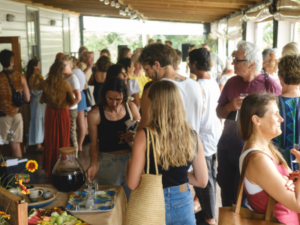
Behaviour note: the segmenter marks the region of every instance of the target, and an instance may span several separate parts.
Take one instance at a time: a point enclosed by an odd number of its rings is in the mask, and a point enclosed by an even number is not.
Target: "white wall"
[[[0,28],[0,36],[19,36],[20,38],[21,54],[21,59],[22,59],[27,62],[28,60],[27,36],[26,19],[26,11],[25,4],[21,4],[19,3],[1,0],[0,1],[0,21],[2,28],[2,32]],[[6,20],[6,16],[7,14],[11,14],[15,16],[15,21],[11,22],[7,22]]]
[[[44,76],[46,76],[52,63],[54,62],[56,53],[63,51],[62,21],[63,12],[52,10],[45,9],[40,7],[35,7],[39,9],[40,31],[40,42],[42,74]],[[26,4],[14,2],[6,0],[0,0],[0,36],[20,36],[21,52],[21,58],[26,62],[28,62],[28,49],[27,38],[26,15]],[[80,45],[79,20],[77,15],[70,14],[70,37],[71,51],[77,52]],[[13,14],[16,19],[12,22],[6,22],[6,14]],[[56,20],[56,26],[50,26],[50,20]]]
[[[255,43],[255,23],[253,21],[249,21],[247,22],[246,33],[246,41],[253,43]]]
[[[294,40],[293,33],[294,33],[293,28],[293,23],[288,21],[279,21],[278,24],[278,37],[277,48],[280,54],[281,54],[282,50],[283,47],[290,42],[291,42]]]

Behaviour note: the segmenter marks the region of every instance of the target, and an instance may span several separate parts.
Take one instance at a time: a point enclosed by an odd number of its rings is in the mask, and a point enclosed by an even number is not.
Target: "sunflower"
[[[29,160],[26,164],[26,166],[25,166],[27,170],[33,173],[34,171],[38,169],[38,163],[34,160]]]

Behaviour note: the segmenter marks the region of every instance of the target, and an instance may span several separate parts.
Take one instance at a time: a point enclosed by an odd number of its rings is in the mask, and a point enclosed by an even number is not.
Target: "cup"
[[[73,200],[73,210],[76,211],[80,211],[80,207],[79,202],[75,200],[74,202]]]
[[[45,200],[50,199],[52,195],[51,194],[50,190],[44,190],[43,197]]]
[[[37,188],[33,188],[29,190],[31,191],[30,192],[29,197],[31,202],[36,202],[40,199],[38,198],[43,195],[43,190]]]

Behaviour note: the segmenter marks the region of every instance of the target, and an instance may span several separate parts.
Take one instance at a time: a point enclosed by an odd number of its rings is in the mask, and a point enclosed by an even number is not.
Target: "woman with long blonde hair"
[[[162,180],[164,191],[166,215],[166,224],[196,224],[194,212],[193,198],[187,183],[204,188],[208,180],[208,173],[202,144],[199,137],[195,131],[193,131],[187,121],[185,112],[179,91],[175,84],[164,80],[153,83],[150,88],[148,96],[151,101],[149,112],[150,114],[150,122],[148,128],[153,135],[154,145],[155,149],[150,148],[150,174],[156,174],[155,171],[153,151],[155,151],[159,172],[162,176]],[[132,156],[127,165],[126,176],[127,185],[131,190],[135,190],[139,185],[140,181],[140,177],[146,165],[146,142],[147,136],[145,127],[137,133],[132,152]],[[187,172],[192,164],[194,172]]]
[[[44,90],[40,99],[40,103],[46,103],[44,134],[45,136],[44,141],[43,164],[43,168],[46,172],[46,176],[50,177],[52,170],[58,159],[59,153],[59,148],[64,147],[68,147],[70,142],[70,129],[71,123],[70,119],[69,108],[74,105],[75,101],[72,89],[69,83],[63,79],[63,74],[65,66],[62,62],[58,61],[53,64],[50,68],[50,70],[46,80],[41,80],[38,82],[39,78],[40,77],[36,76],[32,89],[39,90]]]

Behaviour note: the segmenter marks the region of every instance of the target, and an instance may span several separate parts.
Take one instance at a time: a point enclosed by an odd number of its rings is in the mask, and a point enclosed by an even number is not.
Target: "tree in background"
[[[273,48],[273,22],[269,22],[264,26],[263,31],[263,49],[269,48]]]
[[[89,32],[85,31],[84,34],[84,44],[89,50],[94,52],[99,51],[105,48],[110,49],[112,62],[116,62],[117,55],[118,45],[126,45],[133,51],[137,48],[143,47],[142,40],[142,35],[138,34],[127,34],[129,33],[123,34],[114,32],[108,33]],[[217,53],[217,40],[213,40],[209,38],[205,39],[203,35],[196,36],[192,35],[154,35],[153,37],[149,37],[155,40],[161,39],[163,43],[167,40],[171,40],[173,44],[172,48],[182,50],[181,45],[187,43],[194,44],[198,47],[201,47],[202,44],[205,43],[209,44],[211,48],[211,51]]]

